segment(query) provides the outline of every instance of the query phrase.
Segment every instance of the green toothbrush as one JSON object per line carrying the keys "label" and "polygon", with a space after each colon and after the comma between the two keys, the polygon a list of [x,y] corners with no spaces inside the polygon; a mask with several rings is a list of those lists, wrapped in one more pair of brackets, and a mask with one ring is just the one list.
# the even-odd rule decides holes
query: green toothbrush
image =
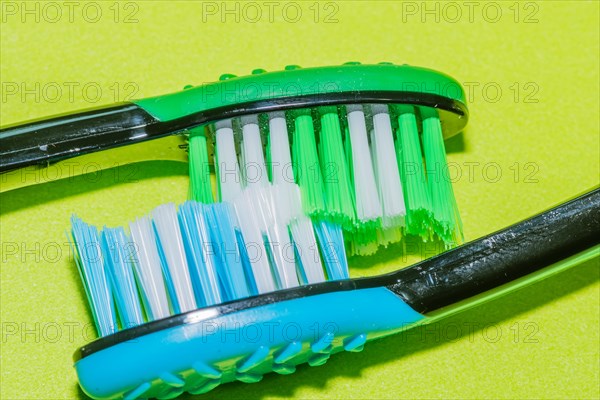
{"label": "green toothbrush", "polygon": [[[450,183],[443,179],[429,179],[425,166],[434,166],[437,177],[446,167],[443,139],[460,132],[467,122],[468,116],[464,93],[457,81],[436,71],[405,65],[348,63],[340,66],[309,68],[290,66],[279,72],[253,71],[252,75],[241,77],[225,74],[217,82],[197,87],[190,87],[180,92],[12,126],[0,130],[2,191],[32,183],[24,169],[40,170],[51,164],[55,168],[74,162],[95,162],[102,167],[148,159],[188,160],[184,150],[188,147],[193,198],[206,202],[212,202],[212,192],[207,185],[214,162],[213,152],[219,140],[214,123],[234,119],[231,129],[233,137],[223,137],[222,149],[234,154],[221,153],[222,161],[235,168],[240,150],[240,134],[246,125],[254,127],[244,142],[257,154],[257,147],[265,144],[269,150],[261,174],[281,177],[282,170],[300,185],[305,210],[315,219],[341,225],[351,238],[351,253],[367,254],[374,252],[378,246],[396,242],[406,233],[419,235],[426,239],[437,236],[450,247],[462,241],[462,229]],[[284,151],[287,146],[292,148],[291,169],[287,169]],[[252,124],[240,123],[244,116],[256,116]]]}

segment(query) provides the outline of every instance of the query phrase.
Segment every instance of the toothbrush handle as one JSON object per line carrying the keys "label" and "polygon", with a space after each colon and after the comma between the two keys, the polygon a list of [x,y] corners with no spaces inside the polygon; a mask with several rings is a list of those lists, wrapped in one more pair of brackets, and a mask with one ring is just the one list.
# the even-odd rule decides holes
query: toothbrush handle
{"label": "toothbrush handle", "polygon": [[439,309],[505,284],[600,244],[600,190],[598,188],[579,197],[524,221],[420,263],[410,268],[399,271],[389,276],[386,286],[398,295],[416,311],[423,313]]}
{"label": "toothbrush handle", "polygon": [[0,173],[32,165],[40,164],[72,157],[120,145],[142,141],[165,135],[160,128],[162,123],[153,117],[142,108],[132,103],[125,103],[116,105],[52,117],[0,129]]}

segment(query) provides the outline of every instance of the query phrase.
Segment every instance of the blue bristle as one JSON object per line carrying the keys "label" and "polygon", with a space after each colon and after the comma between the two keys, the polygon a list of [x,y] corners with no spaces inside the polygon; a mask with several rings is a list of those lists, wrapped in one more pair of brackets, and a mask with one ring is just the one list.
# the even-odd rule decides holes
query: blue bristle
{"label": "blue bristle", "polygon": [[161,244],[160,238],[156,228],[155,224],[153,223],[154,236],[156,240],[158,254],[159,256],[164,280],[173,314],[177,314],[181,312],[177,298],[173,281],[169,271],[166,259],[163,248]]}
{"label": "blue bristle", "polygon": [[246,279],[237,241],[234,226],[232,219],[232,210],[230,205],[226,203],[217,203],[204,208],[206,221],[207,221],[211,235],[211,241],[215,256],[215,266],[222,285],[225,296],[225,300],[233,300],[248,297],[250,294],[246,283]]}
{"label": "blue bristle", "polygon": [[132,266],[133,258],[131,257],[133,248],[131,240],[127,238],[123,228],[104,228],[101,233],[102,250],[112,286],[112,292],[117,308],[122,328],[128,328],[137,326],[144,323],[143,315]]}
{"label": "blue bristle", "polygon": [[344,242],[342,229],[339,225],[324,221],[315,222],[315,229],[326,269],[330,280],[340,280],[349,278],[348,264],[345,252]]}
{"label": "blue bristle", "polygon": [[190,276],[194,290],[196,301],[199,306],[209,306],[223,302],[219,287],[214,257],[208,250],[208,246],[210,241],[210,235],[206,221],[203,208],[209,207],[196,202],[189,201],[180,206],[178,215],[184,244],[189,266]]}
{"label": "blue bristle", "polygon": [[263,235],[262,239],[263,239],[264,248],[266,252],[265,255],[271,268],[271,273],[274,280],[277,288],[280,289],[284,288],[282,282],[282,278],[276,266],[276,261],[274,257],[274,250],[273,246],[278,244],[276,243],[272,243],[270,239],[267,235]]}
{"label": "blue bristle", "polygon": [[72,233],[77,253],[77,264],[81,278],[85,288],[92,311],[98,333],[101,337],[115,332],[118,328],[115,310],[109,280],[103,259],[97,228],[87,224],[75,216],[71,217],[72,229]]}
{"label": "blue bristle", "polygon": [[246,282],[249,290],[249,295],[252,296],[259,294],[257,286],[252,270],[251,262],[244,241],[243,236],[240,230],[236,228],[235,232],[239,250],[243,265],[246,278]]}
{"label": "blue bristle", "polygon": [[[297,272],[299,281],[301,285],[305,285],[308,284],[308,278],[307,278],[304,266],[302,264],[302,258],[300,254],[301,249],[299,249],[299,248],[295,242],[294,243],[293,241],[294,248],[294,255],[296,260],[297,266]],[[293,238],[292,236],[292,242]]]}

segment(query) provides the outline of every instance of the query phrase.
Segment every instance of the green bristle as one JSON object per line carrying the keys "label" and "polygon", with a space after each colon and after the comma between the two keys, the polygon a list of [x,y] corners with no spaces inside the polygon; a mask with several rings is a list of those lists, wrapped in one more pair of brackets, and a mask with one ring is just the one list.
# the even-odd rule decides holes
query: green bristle
{"label": "green bristle", "polygon": [[396,143],[401,174],[407,211],[406,220],[406,229],[407,233],[420,236],[425,239],[429,239],[431,235],[431,221],[432,217],[431,206],[426,178],[416,117],[413,106],[398,106],[398,121],[399,129]]}
{"label": "green bristle", "polygon": [[382,228],[378,230],[378,242],[380,246],[386,247],[391,244],[395,243],[400,242],[403,236],[401,227],[393,227],[391,228]]}
{"label": "green bristle", "polygon": [[461,222],[449,174],[441,124],[436,109],[422,108],[421,113],[423,128],[423,144],[425,161],[427,168],[427,180],[434,220],[434,232],[448,245],[455,245],[461,243],[463,239]]}
{"label": "green bristle", "polygon": [[306,112],[295,114],[292,150],[295,177],[301,190],[303,207],[306,213],[313,217],[326,217],[326,213],[324,197],[324,188],[318,156],[312,116],[308,110]]}
{"label": "green bristle", "polygon": [[372,225],[365,225],[358,227],[349,233],[348,251],[350,255],[369,256],[375,254],[377,251],[379,246],[378,239],[378,227]]}
{"label": "green bristle", "polygon": [[378,224],[373,224],[369,225],[365,225],[351,232],[351,237],[348,243],[348,250],[350,255],[369,256],[374,254],[378,251],[380,246],[386,247],[391,244],[400,242],[402,238],[402,232],[400,228],[394,228],[384,229]]}
{"label": "green bristle", "polygon": [[206,133],[204,127],[198,127],[190,130],[189,143],[189,168],[190,182],[191,198],[199,202],[206,203],[210,203],[214,202],[210,177],[209,160]]}
{"label": "green bristle", "polygon": [[330,218],[336,222],[341,223],[344,227],[349,228],[355,219],[352,183],[350,179],[350,175],[346,161],[339,119],[336,109],[332,107],[321,110],[321,127],[319,149],[322,173],[324,179],[325,195],[327,210]]}

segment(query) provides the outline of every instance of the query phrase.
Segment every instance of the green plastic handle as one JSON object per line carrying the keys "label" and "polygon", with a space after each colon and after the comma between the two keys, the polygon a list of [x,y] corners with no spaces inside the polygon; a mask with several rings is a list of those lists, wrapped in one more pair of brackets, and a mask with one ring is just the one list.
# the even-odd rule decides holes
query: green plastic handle
{"label": "green plastic handle", "polygon": [[239,77],[229,74],[222,75],[219,81],[200,86],[188,88],[180,92],[133,101],[160,121],[173,120],[208,110],[249,102],[272,100],[295,96],[340,93],[344,92],[385,91],[407,92],[419,95],[434,95],[460,103],[466,107],[465,93],[462,87],[456,80],[442,73],[429,69],[405,65],[394,65],[387,63],[372,65],[363,65],[355,63],[349,63],[339,66],[308,68],[301,68],[297,66],[287,66],[284,71],[267,72],[255,69],[251,75]]}

